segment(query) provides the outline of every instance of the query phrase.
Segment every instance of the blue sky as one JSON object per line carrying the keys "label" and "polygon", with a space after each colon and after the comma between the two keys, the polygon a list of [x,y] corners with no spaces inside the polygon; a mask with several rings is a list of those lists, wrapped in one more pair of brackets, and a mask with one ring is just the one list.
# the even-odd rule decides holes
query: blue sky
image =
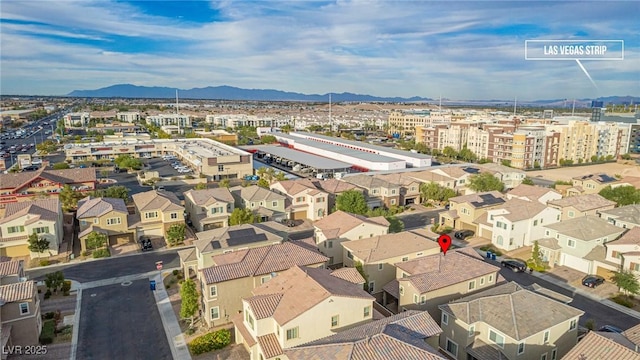
{"label": "blue sky", "polygon": [[[640,95],[640,1],[540,1],[375,1],[353,0],[323,1],[161,1],[52,0],[42,1],[3,0],[0,9],[0,94],[63,95],[77,89],[93,89],[124,83],[147,86],[186,88],[226,85],[248,88],[275,89],[314,94],[350,92],[384,96],[416,96],[457,99],[522,99],[585,98],[613,95]],[[530,39],[609,39],[625,41],[625,61],[582,61],[595,83],[595,87],[574,61],[525,61],[524,42]]]}

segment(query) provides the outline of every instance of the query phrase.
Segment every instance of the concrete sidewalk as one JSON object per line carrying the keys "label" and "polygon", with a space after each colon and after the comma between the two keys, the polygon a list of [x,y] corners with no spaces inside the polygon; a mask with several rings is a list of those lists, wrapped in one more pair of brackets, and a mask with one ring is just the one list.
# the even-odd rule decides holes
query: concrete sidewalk
{"label": "concrete sidewalk", "polygon": [[168,294],[164,286],[162,274],[156,271],[154,275],[149,277],[150,280],[155,280],[156,284],[156,288],[154,294],[161,318],[172,354],[174,359],[181,359],[190,360],[191,358],[186,342],[178,321],[173,310]]}

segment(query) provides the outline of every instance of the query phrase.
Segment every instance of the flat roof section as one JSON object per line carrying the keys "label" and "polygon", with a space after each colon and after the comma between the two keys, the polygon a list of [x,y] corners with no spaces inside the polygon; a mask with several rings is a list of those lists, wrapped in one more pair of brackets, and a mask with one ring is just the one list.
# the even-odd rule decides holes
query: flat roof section
{"label": "flat roof section", "polygon": [[245,147],[245,149],[254,149],[293,161],[316,169],[325,170],[337,170],[350,168],[354,165],[348,163],[335,160],[311,154],[281,146],[273,145],[258,145],[256,146]]}

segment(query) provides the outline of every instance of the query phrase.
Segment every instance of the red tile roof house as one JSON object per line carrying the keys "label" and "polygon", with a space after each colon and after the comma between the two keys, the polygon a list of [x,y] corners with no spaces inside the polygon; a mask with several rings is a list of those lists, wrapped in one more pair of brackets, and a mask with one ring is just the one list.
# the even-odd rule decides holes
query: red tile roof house
{"label": "red tile roof house", "polygon": [[39,196],[56,196],[62,189],[65,185],[69,185],[75,190],[81,192],[90,192],[95,190],[97,182],[95,168],[82,168],[58,170],[46,170],[43,168],[38,171],[4,174],[0,174],[0,206],[4,207],[8,203],[32,200]]}

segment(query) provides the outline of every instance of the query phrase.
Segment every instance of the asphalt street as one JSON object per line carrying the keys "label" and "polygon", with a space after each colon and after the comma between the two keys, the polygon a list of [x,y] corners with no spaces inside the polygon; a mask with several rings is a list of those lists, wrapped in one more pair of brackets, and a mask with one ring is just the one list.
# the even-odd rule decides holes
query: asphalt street
{"label": "asphalt street", "polygon": [[109,360],[114,359],[147,359],[151,360],[172,359],[171,351],[154,296],[150,289],[148,280],[140,280],[135,282],[98,287],[83,291],[79,329],[78,343],[83,345],[77,347],[77,359]]}
{"label": "asphalt street", "polygon": [[[529,285],[536,283],[548,289],[573,298],[573,301],[568,304],[585,312],[580,320],[580,324],[584,326],[587,320],[593,319],[595,322],[596,329],[604,325],[613,325],[621,329],[625,330],[638,324],[640,320],[613,309],[599,302],[579,294],[574,293],[554,284],[533,276],[527,273],[515,273],[510,270],[503,268],[499,273],[508,281],[515,281],[522,285]],[[499,266],[499,262],[492,262]]]}

